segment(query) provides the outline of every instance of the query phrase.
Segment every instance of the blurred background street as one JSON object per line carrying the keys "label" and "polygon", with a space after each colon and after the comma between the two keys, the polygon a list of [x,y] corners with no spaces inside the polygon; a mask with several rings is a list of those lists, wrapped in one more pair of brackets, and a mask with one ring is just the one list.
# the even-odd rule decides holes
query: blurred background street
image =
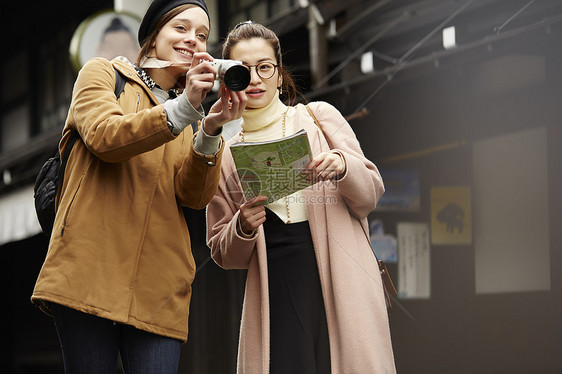
{"label": "blurred background street", "polygon": [[[397,370],[401,374],[545,374],[562,373],[562,229],[562,100],[562,0],[207,0],[212,22],[208,51],[218,59],[226,32],[239,22],[249,19],[266,24],[280,36],[284,64],[293,74],[305,101],[325,100],[338,108],[351,124],[367,157],[380,168],[387,190],[377,209],[370,214],[372,244],[386,261],[404,309],[389,313]],[[108,22],[117,17],[131,29],[134,44],[139,20],[150,0],[40,1],[3,3],[0,24],[4,50],[0,66],[0,273],[3,289],[0,328],[5,347],[0,356],[1,373],[62,373],[62,360],[53,321],[31,304],[30,297],[49,244],[34,216],[32,185],[41,165],[56,152],[78,70],[88,58],[115,51],[96,46]],[[238,333],[245,279],[244,270],[222,270],[210,259],[205,240],[205,212],[185,209],[198,269],[193,288],[188,342],[182,347],[180,374],[235,374]],[[124,45],[121,54],[135,53],[138,45]],[[217,99],[215,91],[204,101],[206,110]]]}

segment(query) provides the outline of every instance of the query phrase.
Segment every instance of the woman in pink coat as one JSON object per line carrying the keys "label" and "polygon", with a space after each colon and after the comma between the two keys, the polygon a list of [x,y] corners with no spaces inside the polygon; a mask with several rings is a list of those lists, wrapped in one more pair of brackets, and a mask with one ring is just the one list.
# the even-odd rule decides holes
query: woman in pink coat
{"label": "woman in pink coat", "polygon": [[[359,374],[394,373],[395,369],[387,313],[381,280],[376,260],[366,237],[367,216],[375,207],[384,190],[381,177],[375,165],[364,157],[355,134],[337,109],[324,102],[287,106],[280,99],[280,92],[284,91],[291,101],[295,96],[295,86],[288,72],[283,68],[278,37],[270,30],[254,22],[245,22],[233,28],[223,45],[223,58],[239,60],[251,71],[251,81],[246,91],[247,105],[243,114],[242,131],[226,145],[221,168],[222,174],[218,190],[207,209],[208,242],[215,262],[224,269],[248,269],[238,352],[238,372],[246,374],[283,373]],[[286,137],[302,129],[307,131],[313,159],[304,172],[316,183],[310,187],[273,202],[262,196],[245,200],[229,147],[235,141],[262,141]],[[313,116],[318,120],[321,129],[316,125]]]}

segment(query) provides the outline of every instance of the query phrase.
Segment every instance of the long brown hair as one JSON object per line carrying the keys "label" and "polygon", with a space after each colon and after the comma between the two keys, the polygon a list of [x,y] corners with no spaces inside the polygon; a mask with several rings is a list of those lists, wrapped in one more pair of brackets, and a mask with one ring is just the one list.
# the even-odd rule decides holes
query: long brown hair
{"label": "long brown hair", "polygon": [[174,8],[161,17],[156,24],[154,28],[145,39],[143,44],[138,54],[136,63],[140,66],[141,61],[148,56],[159,33],[166,23],[184,11],[188,9],[198,7],[197,5],[193,4],[185,4]]}
{"label": "long brown hair", "polygon": [[232,49],[238,42],[254,38],[261,38],[270,44],[274,52],[277,61],[278,67],[282,80],[282,88],[283,94],[286,98],[289,105],[293,105],[298,93],[297,89],[291,74],[282,64],[282,54],[279,40],[276,34],[268,28],[260,24],[249,21],[236,25],[228,34],[223,44],[222,55],[223,59],[230,59]]}

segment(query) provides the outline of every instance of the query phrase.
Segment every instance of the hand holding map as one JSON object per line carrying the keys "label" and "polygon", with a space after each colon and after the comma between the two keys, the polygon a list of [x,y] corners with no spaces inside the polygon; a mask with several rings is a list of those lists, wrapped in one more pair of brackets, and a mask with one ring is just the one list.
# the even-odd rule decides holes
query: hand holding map
{"label": "hand holding map", "polygon": [[303,172],[312,159],[307,134],[305,130],[300,131],[287,137],[270,141],[260,142],[242,142],[234,143],[230,147],[246,199],[261,195],[268,197],[267,204],[312,185],[312,181],[307,181],[306,177]]}

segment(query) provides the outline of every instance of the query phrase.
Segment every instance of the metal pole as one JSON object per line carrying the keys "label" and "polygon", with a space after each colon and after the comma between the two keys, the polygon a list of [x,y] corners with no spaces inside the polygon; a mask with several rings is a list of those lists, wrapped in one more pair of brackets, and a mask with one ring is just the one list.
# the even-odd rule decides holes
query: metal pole
{"label": "metal pole", "polygon": [[323,79],[326,75],[328,70],[327,55],[327,46],[326,27],[319,11],[315,4],[311,4],[308,9],[309,15],[309,22],[307,26],[309,31],[309,48],[311,72],[311,80],[313,85],[315,85]]}

